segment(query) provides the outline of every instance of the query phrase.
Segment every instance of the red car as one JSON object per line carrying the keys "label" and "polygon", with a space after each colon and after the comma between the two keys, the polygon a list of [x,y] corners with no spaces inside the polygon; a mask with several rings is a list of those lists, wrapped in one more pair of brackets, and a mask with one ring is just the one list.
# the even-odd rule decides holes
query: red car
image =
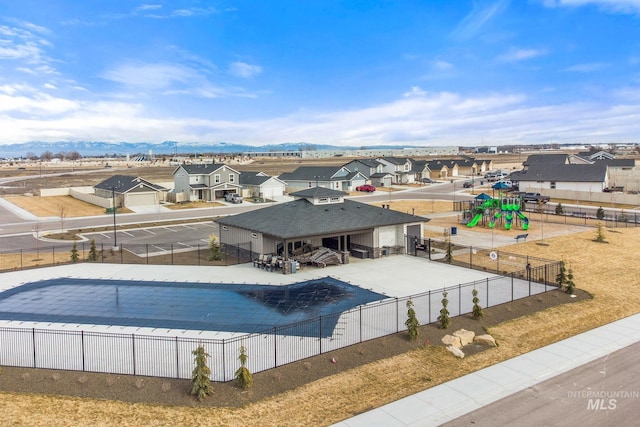
{"label": "red car", "polygon": [[356,187],[356,191],[368,192],[372,192],[376,191],[376,190],[375,186],[367,184],[364,185]]}

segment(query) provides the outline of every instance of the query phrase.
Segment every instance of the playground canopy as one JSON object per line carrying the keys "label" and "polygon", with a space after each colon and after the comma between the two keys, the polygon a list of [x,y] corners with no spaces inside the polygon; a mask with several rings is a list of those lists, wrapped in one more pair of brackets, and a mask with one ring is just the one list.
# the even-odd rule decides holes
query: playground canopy
{"label": "playground canopy", "polygon": [[477,200],[488,200],[492,198],[492,197],[487,194],[483,192],[484,193],[481,193],[474,198]]}
{"label": "playground canopy", "polygon": [[503,182],[498,182],[492,185],[493,190],[494,189],[506,189],[510,188],[509,185]]}

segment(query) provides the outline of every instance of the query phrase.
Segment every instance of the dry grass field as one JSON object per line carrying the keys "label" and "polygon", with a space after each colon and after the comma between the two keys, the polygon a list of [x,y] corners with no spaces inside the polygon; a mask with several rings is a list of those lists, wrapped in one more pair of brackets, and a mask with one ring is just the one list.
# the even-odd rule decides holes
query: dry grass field
{"label": "dry grass field", "polygon": [[5,422],[14,425],[168,425],[180,424],[201,425],[326,425],[441,383],[461,375],[490,365],[637,312],[640,306],[640,271],[637,266],[637,254],[640,247],[640,227],[605,231],[606,244],[594,242],[595,230],[547,239],[548,246],[541,246],[532,241],[506,248],[512,252],[565,260],[573,270],[577,286],[593,294],[593,299],[566,306],[559,306],[498,325],[489,331],[497,338],[500,346],[462,359],[454,359],[440,347],[427,347],[369,364],[313,382],[294,390],[239,408],[200,408],[195,401],[190,407],[171,407],[77,398],[8,393],[1,394],[0,405]]}
{"label": "dry grass field", "polygon": [[28,196],[5,196],[6,200],[27,211],[38,217],[61,217],[65,218],[104,215],[106,209],[74,198],[70,196],[54,196],[50,197]]}

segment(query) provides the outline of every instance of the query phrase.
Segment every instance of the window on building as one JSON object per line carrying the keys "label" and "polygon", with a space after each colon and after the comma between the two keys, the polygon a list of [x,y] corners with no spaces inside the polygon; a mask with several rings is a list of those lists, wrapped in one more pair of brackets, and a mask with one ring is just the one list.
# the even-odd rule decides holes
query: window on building
{"label": "window on building", "polygon": [[214,177],[214,181],[215,183],[219,183],[221,182],[221,178],[220,174],[215,174]]}
{"label": "window on building", "polygon": [[235,176],[232,172],[230,175],[229,173],[229,182],[233,183],[234,181],[235,183]]}
{"label": "window on building", "polygon": [[556,189],[556,183],[555,181],[551,181],[550,184],[550,188],[552,189]]}

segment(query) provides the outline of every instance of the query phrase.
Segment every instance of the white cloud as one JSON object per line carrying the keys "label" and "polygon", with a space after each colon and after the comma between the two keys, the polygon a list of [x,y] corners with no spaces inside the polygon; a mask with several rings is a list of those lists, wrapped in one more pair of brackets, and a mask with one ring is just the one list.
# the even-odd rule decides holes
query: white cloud
{"label": "white cloud", "polygon": [[632,87],[609,92],[606,102],[573,102],[561,104],[536,105],[523,94],[511,93],[495,93],[472,96],[449,92],[432,93],[414,86],[396,100],[363,108],[333,111],[302,112],[259,120],[220,120],[152,114],[140,100],[102,101],[78,101],[48,95],[28,86],[0,85],[0,127],[3,131],[3,142],[72,140],[141,141],[161,142],[166,140],[210,142],[229,141],[254,145],[288,141],[375,146],[383,144],[422,145],[469,145],[481,143],[510,144],[544,142],[550,139],[567,142],[635,139],[640,132],[640,105]]}
{"label": "white cloud", "polygon": [[263,72],[262,67],[256,65],[250,64],[243,62],[234,62],[229,65],[228,73],[236,77],[245,78],[251,78]]}
{"label": "white cloud", "polygon": [[457,39],[466,40],[473,37],[491,20],[498,15],[508,6],[509,0],[497,0],[499,1],[487,2],[473,2],[473,8],[470,13],[466,15],[453,32],[452,36]]}
{"label": "white cloud", "polygon": [[574,72],[580,72],[584,73],[591,72],[599,70],[608,66],[607,64],[603,63],[586,63],[582,64],[576,64],[565,68],[561,71]]}
{"label": "white cloud", "polygon": [[507,62],[516,62],[530,59],[547,54],[545,50],[535,49],[523,49],[513,48],[498,58],[500,61]]}
{"label": "white cloud", "polygon": [[54,85],[49,83],[46,83],[42,85],[44,86],[42,87],[53,90],[57,89],[58,88]]}
{"label": "white cloud", "polygon": [[139,6],[134,10],[138,11],[157,10],[162,8],[162,5],[160,4],[144,4]]}
{"label": "white cloud", "polygon": [[564,7],[579,7],[592,5],[597,7],[603,11],[613,13],[625,13],[636,14],[640,13],[640,0],[543,0],[543,5],[553,8]]}
{"label": "white cloud", "polygon": [[102,77],[120,84],[131,87],[136,87],[147,90],[159,90],[169,88],[175,83],[187,83],[199,77],[194,71],[184,66],[173,64],[128,63],[118,66],[102,74]]}
{"label": "white cloud", "polygon": [[433,67],[438,70],[440,71],[444,71],[449,70],[453,68],[453,64],[449,62],[441,60],[435,60],[437,61],[433,61]]}

